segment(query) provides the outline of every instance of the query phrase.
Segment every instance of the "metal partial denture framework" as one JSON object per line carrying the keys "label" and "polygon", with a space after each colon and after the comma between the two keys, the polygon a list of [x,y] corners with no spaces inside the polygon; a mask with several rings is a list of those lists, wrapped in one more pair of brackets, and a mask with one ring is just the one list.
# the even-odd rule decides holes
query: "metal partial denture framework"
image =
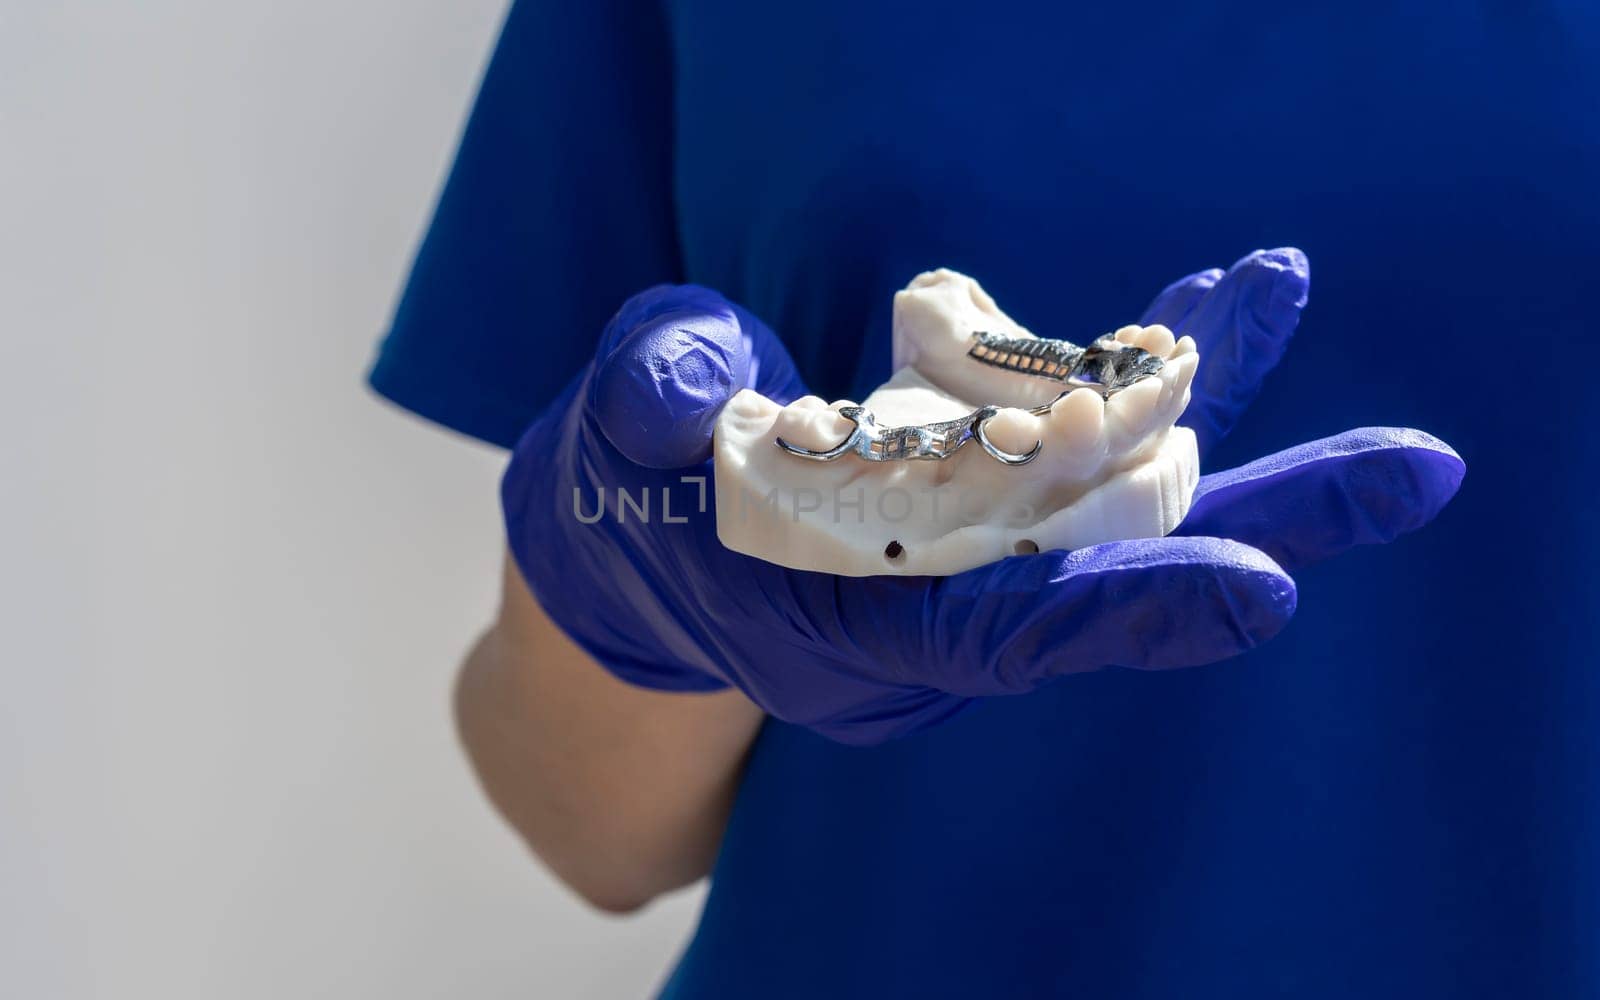
{"label": "metal partial denture framework", "polygon": [[[980,363],[1009,371],[1050,379],[1067,385],[1054,400],[1028,408],[1030,415],[1043,416],[1059,399],[1075,388],[1089,388],[1106,398],[1161,370],[1165,360],[1140,348],[1118,344],[1110,334],[1085,348],[1064,340],[1007,337],[979,330],[967,355]],[[851,453],[869,461],[946,460],[970,440],[976,439],[985,452],[1006,466],[1023,466],[1034,459],[1043,446],[1042,438],[1022,455],[1003,450],[991,441],[985,430],[988,420],[1000,413],[1000,406],[984,405],[962,417],[927,424],[880,428],[873,413],[862,406],[841,406],[837,412],[854,424],[851,433],[835,447],[820,451],[797,446],[779,437],[774,440],[783,452],[808,460],[831,461]]]}

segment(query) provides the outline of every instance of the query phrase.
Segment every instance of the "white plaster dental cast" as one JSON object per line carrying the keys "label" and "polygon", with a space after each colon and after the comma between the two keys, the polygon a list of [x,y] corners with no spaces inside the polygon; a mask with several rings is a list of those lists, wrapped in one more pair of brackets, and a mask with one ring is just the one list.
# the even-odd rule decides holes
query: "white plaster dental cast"
{"label": "white plaster dental cast", "polygon": [[784,407],[747,388],[728,401],[715,427],[714,467],[719,539],[731,549],[788,567],[845,575],[950,575],[1011,555],[1168,534],[1186,515],[1199,475],[1194,433],[1173,424],[1187,405],[1198,358],[1194,342],[1161,326],[1127,326],[1090,345],[1089,357],[1110,365],[1069,382],[1062,352],[1006,317],[973,278],[944,269],[921,274],[894,298],[892,377],[859,404],[805,397]]}

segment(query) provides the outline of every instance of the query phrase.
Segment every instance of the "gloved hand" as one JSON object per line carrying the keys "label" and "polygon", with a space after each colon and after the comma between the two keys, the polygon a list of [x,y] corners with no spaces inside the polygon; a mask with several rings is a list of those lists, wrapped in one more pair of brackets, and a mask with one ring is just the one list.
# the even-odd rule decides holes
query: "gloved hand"
{"label": "gloved hand", "polygon": [[[1107,667],[1160,668],[1200,665],[1234,655],[1274,636],[1294,611],[1297,592],[1287,572],[1357,544],[1385,541],[1428,522],[1455,492],[1465,468],[1448,446],[1416,430],[1358,430],[1202,479],[1190,516],[1174,536],[1013,557],[951,577],[842,577],[790,570],[726,550],[716,538],[709,458],[713,425],[724,401],[746,386],[785,404],[806,392],[779,339],[750,313],[703,288],[662,286],[626,302],[604,331],[593,363],[527,432],[516,448],[502,487],[511,550],[531,590],[550,618],[610,672],[639,686],[688,691],[735,685],[770,714],[848,743],[873,744],[934,724],[978,697],[1026,692],[1062,675]],[[1203,360],[1188,413],[1206,445],[1225,434],[1291,336],[1305,298],[1308,271],[1298,250],[1247,256],[1225,275],[1204,271],[1166,289],[1147,315],[1197,339]]]}

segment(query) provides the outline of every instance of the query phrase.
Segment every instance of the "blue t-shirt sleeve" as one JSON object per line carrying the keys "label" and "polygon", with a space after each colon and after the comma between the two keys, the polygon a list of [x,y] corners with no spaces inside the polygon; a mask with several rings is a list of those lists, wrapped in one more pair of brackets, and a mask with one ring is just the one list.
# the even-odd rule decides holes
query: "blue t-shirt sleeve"
{"label": "blue t-shirt sleeve", "polygon": [[484,440],[510,447],[539,411],[589,359],[602,325],[629,295],[653,284],[681,279],[672,206],[670,52],[668,35],[656,5],[635,0],[588,0],[580,5],[521,0],[511,8],[426,235],[368,378],[378,393],[431,420]]}

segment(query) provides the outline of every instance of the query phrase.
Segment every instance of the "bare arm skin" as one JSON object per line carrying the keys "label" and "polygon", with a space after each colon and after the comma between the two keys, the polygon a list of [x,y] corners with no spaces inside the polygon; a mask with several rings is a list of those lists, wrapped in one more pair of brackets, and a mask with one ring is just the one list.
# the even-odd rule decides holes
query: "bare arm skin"
{"label": "bare arm skin", "polygon": [[738,691],[696,694],[658,692],[627,685],[596,664],[550,622],[531,595],[512,559],[506,558],[499,619],[480,639],[460,670],[455,697],[456,724],[479,779],[496,807],[554,873],[592,905],[616,914],[637,909],[662,892],[693,882],[708,872],[718,848],[745,756],[764,714]]}

